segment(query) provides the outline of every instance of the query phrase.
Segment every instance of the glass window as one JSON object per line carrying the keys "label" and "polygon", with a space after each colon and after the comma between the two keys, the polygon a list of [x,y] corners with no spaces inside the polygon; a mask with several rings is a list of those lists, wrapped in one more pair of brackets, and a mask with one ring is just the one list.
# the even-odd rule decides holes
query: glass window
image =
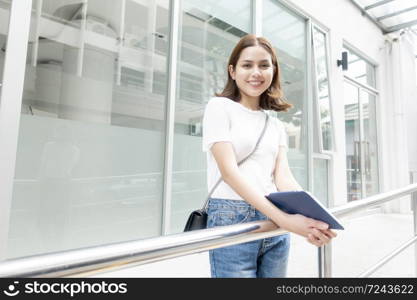
{"label": "glass window", "polygon": [[208,0],[183,0],[182,5],[180,32],[177,93],[175,115],[175,133],[174,140],[171,226],[171,232],[182,231],[190,211],[202,206],[207,196],[206,171],[206,156],[201,149],[201,124],[205,106],[208,101],[217,92],[221,92],[226,82],[227,76],[227,60],[233,48],[242,36],[251,32],[251,1],[247,0],[218,1]]}
{"label": "glass window", "polygon": [[10,1],[0,1],[0,104],[1,102],[1,94],[3,82],[3,72],[5,59],[6,49],[6,43],[8,34],[8,30],[10,11]]}
{"label": "glass window", "polygon": [[[70,1],[42,0],[40,19],[36,17],[38,0],[34,2],[23,98],[13,195],[8,256],[13,257],[148,237],[160,235],[161,229],[165,128],[166,82],[167,64],[169,0],[141,2],[132,0],[122,1],[104,0]],[[37,23],[42,25],[36,32]]]}
{"label": "glass window", "polygon": [[271,41],[277,53],[281,70],[281,81],[285,96],[288,102],[295,106],[288,112],[275,114],[279,119],[284,122],[289,139],[289,149],[288,156],[292,171],[297,180],[304,188],[308,188],[308,170],[307,165],[308,159],[307,126],[307,91],[306,82],[307,59],[306,44],[306,27],[305,20],[290,11],[276,1],[269,0],[267,1],[262,1],[264,16],[262,27],[264,31],[263,35]]}
{"label": "glass window", "polygon": [[343,51],[348,52],[348,70],[344,71],[345,74],[361,83],[366,84],[372,87],[376,87],[375,76],[375,67],[350,49],[344,46]]}
{"label": "glass window", "polygon": [[332,125],[331,104],[329,86],[328,63],[328,54],[326,40],[326,34],[315,27],[313,27],[313,52],[315,72],[316,93],[315,93],[319,119],[320,121],[320,128],[322,145],[322,149],[330,151],[333,150],[333,132]]}

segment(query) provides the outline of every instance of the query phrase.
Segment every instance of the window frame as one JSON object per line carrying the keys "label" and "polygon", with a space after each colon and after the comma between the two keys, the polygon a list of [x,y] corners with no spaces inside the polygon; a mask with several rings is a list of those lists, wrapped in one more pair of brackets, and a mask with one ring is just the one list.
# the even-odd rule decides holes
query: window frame
{"label": "window frame", "polygon": [[[312,22],[311,33],[312,54],[311,67],[312,77],[313,99],[314,115],[316,118],[316,129],[314,133],[314,138],[318,139],[318,153],[331,155],[332,153],[336,152],[335,134],[334,125],[334,114],[333,105],[332,88],[330,68],[330,51],[329,34],[328,30],[325,30],[320,26]],[[325,41],[326,64],[326,68],[328,83],[328,89],[329,107],[331,130],[331,144],[329,150],[324,149],[323,140],[323,132],[321,124],[319,94],[316,58],[314,39],[314,31],[315,29],[324,35]]]}
{"label": "window frame", "polygon": [[[310,149],[311,162],[310,166],[311,188],[314,193],[314,174],[313,170],[314,166],[314,160],[327,160],[327,191],[328,199],[326,199],[325,203],[327,207],[332,207],[334,203],[333,198],[334,193],[333,180],[334,170],[333,172],[334,160],[334,155],[337,149],[336,148],[334,124],[334,106],[332,102],[332,80],[331,67],[330,34],[330,30],[325,28],[312,20],[310,27],[310,39],[309,43],[311,47],[310,55],[311,59],[310,63],[311,83],[311,96],[312,110],[311,114],[312,122],[311,121],[312,127],[311,133],[312,138],[318,141],[317,145],[312,141]],[[320,110],[320,105],[318,97],[318,92],[317,69],[314,39],[314,29],[315,29],[324,34],[325,40],[326,63],[326,67],[328,82],[329,106],[331,129],[332,127],[331,136],[332,141],[331,150],[325,150],[323,143],[323,134],[321,125]]]}

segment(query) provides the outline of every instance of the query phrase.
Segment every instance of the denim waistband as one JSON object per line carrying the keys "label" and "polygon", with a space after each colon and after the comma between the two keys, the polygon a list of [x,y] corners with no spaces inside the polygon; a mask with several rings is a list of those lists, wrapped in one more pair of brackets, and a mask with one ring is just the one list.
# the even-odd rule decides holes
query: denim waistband
{"label": "denim waistband", "polygon": [[209,206],[214,206],[212,205],[218,206],[216,205],[227,206],[243,208],[252,208],[252,206],[250,204],[243,200],[226,199],[220,198],[210,198],[209,201]]}

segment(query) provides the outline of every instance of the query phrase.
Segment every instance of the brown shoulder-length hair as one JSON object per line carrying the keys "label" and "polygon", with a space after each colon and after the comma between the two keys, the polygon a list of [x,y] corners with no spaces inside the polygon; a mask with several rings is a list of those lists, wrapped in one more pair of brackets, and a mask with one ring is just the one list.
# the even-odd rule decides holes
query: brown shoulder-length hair
{"label": "brown shoulder-length hair", "polygon": [[[261,46],[270,54],[274,70],[273,78],[269,88],[260,95],[260,107],[265,110],[286,111],[293,106],[282,99],[285,97],[281,88],[280,75],[280,70],[276,53],[272,46],[267,39],[252,34],[250,35],[246,35],[242,37],[233,50],[228,61],[228,69],[230,65],[236,70],[236,66],[242,52],[245,48],[255,46]],[[226,85],[221,93],[216,93],[216,96],[225,97],[237,102],[240,102],[240,92],[236,83],[232,78],[229,71],[227,71],[228,77]]]}

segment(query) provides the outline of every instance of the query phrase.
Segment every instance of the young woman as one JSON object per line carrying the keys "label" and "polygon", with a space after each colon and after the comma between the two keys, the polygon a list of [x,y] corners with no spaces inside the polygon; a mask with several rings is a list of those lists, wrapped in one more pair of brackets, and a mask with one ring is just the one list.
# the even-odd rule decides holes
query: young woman
{"label": "young woman", "polygon": [[[293,176],[288,165],[286,135],[283,124],[277,118],[269,118],[265,134],[256,151],[239,167],[238,162],[248,155],[254,148],[265,124],[266,110],[285,111],[292,106],[281,99],[283,95],[280,82],[280,71],[276,54],[270,43],[264,38],[246,34],[236,45],[229,59],[228,66],[228,78],[224,91],[208,102],[205,110],[203,122],[203,150],[207,151],[208,173],[208,186],[210,191],[219,178],[223,179],[211,196],[208,206],[208,227],[220,226],[269,219],[279,227],[307,238],[309,242],[317,246],[321,246],[329,242],[336,235],[325,223],[299,215],[285,214],[264,197],[271,192],[297,190],[302,189]],[[212,250],[209,253],[212,277],[285,277],[289,248],[289,234],[278,236]]]}

